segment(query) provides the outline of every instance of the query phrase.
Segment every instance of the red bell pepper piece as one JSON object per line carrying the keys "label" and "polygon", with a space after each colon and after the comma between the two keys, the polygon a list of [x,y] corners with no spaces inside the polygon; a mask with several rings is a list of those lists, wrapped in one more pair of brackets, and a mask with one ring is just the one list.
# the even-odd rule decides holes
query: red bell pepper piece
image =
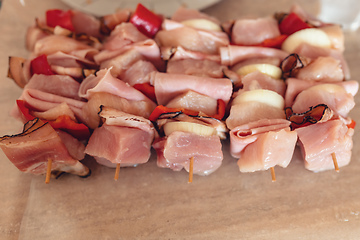
{"label": "red bell pepper piece", "polygon": [[[89,139],[90,135],[90,131],[88,127],[84,124],[82,123],[78,123],[71,119],[70,116],[66,115],[61,115],[55,120],[49,121],[51,120],[43,120],[42,118],[42,121],[47,122],[55,129],[60,129],[64,131],[81,140]],[[27,103],[23,100],[17,100],[16,103],[26,122],[34,119],[35,117],[30,114],[30,108],[25,104]]]}
{"label": "red bell pepper piece", "polygon": [[63,130],[68,133],[77,138],[83,140],[87,139],[90,137],[90,133],[89,129],[86,125],[82,123],[78,123],[71,119],[70,116],[66,115],[62,115],[57,118],[57,119],[52,121],[48,121],[51,126],[55,129],[58,129]]}
{"label": "red bell pepper piece", "polygon": [[266,39],[261,43],[261,46],[264,47],[276,48],[280,49],[282,45],[282,44],[286,39],[289,36],[287,35],[282,34],[274,38]]}
{"label": "red bell pepper piece", "polygon": [[[181,112],[188,115],[193,116],[198,116],[199,114],[199,112],[192,110],[181,108],[169,108],[162,105],[158,105],[154,110],[149,117],[150,122],[151,121],[155,121],[163,114],[168,113],[172,113]],[[217,114],[216,114],[210,117],[220,120],[224,117],[226,109],[226,105],[224,101],[222,99],[218,99],[217,102]]]}
{"label": "red bell pepper piece", "polygon": [[310,28],[310,26],[297,15],[297,14],[293,12],[284,17],[284,18],[279,24],[279,29],[281,33],[281,34],[290,35],[298,31],[303,29]]}
{"label": "red bell pepper piece", "polygon": [[133,85],[133,87],[141,92],[145,95],[150,99],[155,102],[157,102],[155,93],[154,86],[153,86],[149,83],[143,83],[141,84],[137,84]]}
{"label": "red bell pepper piece", "polygon": [[53,75],[54,74],[47,60],[47,56],[44,54],[33,59],[30,64],[30,70],[32,75],[35,74]]}
{"label": "red bell pepper piece", "polygon": [[18,108],[22,114],[26,122],[34,119],[35,117],[30,114],[30,110],[28,106],[26,106],[26,102],[23,100],[16,100],[16,105],[17,103]]}
{"label": "red bell pepper piece", "polygon": [[130,22],[136,26],[138,30],[150,38],[153,38],[160,28],[162,23],[162,18],[151,11],[149,10],[141,4],[139,3],[133,15],[130,20]]}
{"label": "red bell pepper piece", "polygon": [[224,118],[226,110],[226,106],[225,102],[221,99],[218,99],[217,102],[217,114],[216,114],[212,116],[210,116],[219,120],[222,120]]}
{"label": "red bell pepper piece", "polygon": [[58,9],[53,9],[46,11],[46,23],[49,27],[53,27],[59,26],[63,28],[67,29],[73,32],[75,30],[72,21],[72,14],[70,10],[66,11],[65,11]]}
{"label": "red bell pepper piece", "polygon": [[172,113],[181,112],[188,115],[195,116],[199,114],[197,111],[190,110],[182,108],[169,108],[162,105],[158,105],[150,115],[149,118],[150,121],[156,121],[160,116],[161,115],[167,113]]}
{"label": "red bell pepper piece", "polygon": [[350,128],[354,129],[356,125],[356,121],[352,119],[351,118],[351,123],[346,126],[349,128]]}

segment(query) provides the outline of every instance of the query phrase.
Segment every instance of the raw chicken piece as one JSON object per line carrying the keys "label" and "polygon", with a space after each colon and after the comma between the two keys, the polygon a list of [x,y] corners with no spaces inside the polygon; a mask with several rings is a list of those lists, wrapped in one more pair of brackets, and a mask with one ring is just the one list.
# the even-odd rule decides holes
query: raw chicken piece
{"label": "raw chicken piece", "polygon": [[157,163],[159,167],[169,168],[175,171],[179,171],[184,168],[189,172],[189,166],[190,158],[194,156],[193,174],[204,175],[209,175],[219,168],[223,159],[222,146],[219,137],[215,135],[209,136],[201,136],[193,133],[176,131],[172,133],[164,138],[159,139],[154,142],[153,146],[157,153]]}
{"label": "raw chicken piece", "polygon": [[272,119],[270,120],[264,119],[243,125],[234,128],[230,133],[230,149],[232,157],[239,158],[238,163],[237,163],[241,172],[252,172],[262,170],[266,170],[277,165],[286,168],[291,161],[297,140],[297,133],[294,131],[290,131],[290,122],[284,119]]}
{"label": "raw chicken piece", "polygon": [[112,108],[103,107],[99,114],[105,121],[101,127],[95,129],[89,140],[88,144],[84,152],[94,157],[99,163],[114,167],[119,163],[123,166],[133,166],[147,162],[151,154],[150,148],[154,137],[154,129],[151,122],[145,118],[126,113]]}
{"label": "raw chicken piece", "polygon": [[316,172],[334,169],[334,163],[332,157],[332,153],[335,153],[337,161],[338,167],[342,167],[349,164],[351,157],[351,150],[353,146],[352,137],[355,129],[347,127],[343,120],[337,119],[321,123],[319,123],[296,129],[298,135],[302,153],[305,163],[306,169]]}

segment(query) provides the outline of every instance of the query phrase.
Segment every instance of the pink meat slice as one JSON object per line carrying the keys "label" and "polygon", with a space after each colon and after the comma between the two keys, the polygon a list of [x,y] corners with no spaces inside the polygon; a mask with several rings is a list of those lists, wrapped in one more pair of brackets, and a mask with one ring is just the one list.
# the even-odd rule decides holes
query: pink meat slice
{"label": "pink meat slice", "polygon": [[341,52],[343,52],[345,50],[344,43],[345,40],[343,30],[341,26],[337,24],[329,24],[327,25],[322,26],[318,29],[320,29],[326,33],[330,40],[332,45],[332,48],[339,50]]}
{"label": "pink meat slice", "polygon": [[159,70],[164,69],[164,62],[161,58],[160,51],[159,47],[153,39],[147,39],[147,40],[127,45],[117,50],[103,50],[98,54],[94,56],[95,61],[100,64],[100,68],[108,68],[113,67],[112,73],[117,76],[125,69],[129,68],[132,64],[141,59],[150,61]]}
{"label": "pink meat slice", "polygon": [[263,119],[285,119],[285,114],[284,110],[276,107],[271,106],[265,103],[250,101],[252,102],[247,102],[236,104],[231,106],[230,113],[226,121],[227,126],[230,130],[242,125],[246,124]]}
{"label": "pink meat slice", "polygon": [[[83,119],[82,108],[84,106],[85,102],[74,99],[69,98],[45,92],[35,89],[27,89],[22,92],[22,94],[19,99],[25,101],[30,108],[36,111],[43,112],[47,111],[58,106],[63,103],[66,103],[73,112],[75,114],[76,118],[80,120]],[[21,115],[16,105],[12,110],[11,115],[16,118],[20,118]]]}
{"label": "pink meat slice", "polygon": [[[330,83],[330,82],[325,82],[305,81],[294,78],[290,78],[286,79],[286,81],[287,86],[285,96],[285,107],[291,107],[297,95],[303,91],[313,86],[326,83]],[[355,80],[346,80],[348,81],[335,82],[331,82],[332,83],[330,84],[335,84],[343,87],[345,91],[353,96],[357,94],[359,87],[359,82]]]}
{"label": "pink meat slice", "polygon": [[281,62],[282,61],[278,58],[274,57],[262,57],[258,58],[252,58],[239,62],[230,68],[234,71],[236,71],[242,67],[246,65],[255,64],[270,64],[276,66],[280,66]]}
{"label": "pink meat slice", "polygon": [[111,50],[115,50],[120,49],[127,45],[137,42],[144,41],[149,38],[142,34],[132,23],[126,22],[128,23],[122,23],[116,26],[114,30],[111,33],[109,37],[108,37],[103,45],[103,49]]}
{"label": "pink meat slice", "polygon": [[190,90],[209,96],[215,99],[222,99],[226,103],[228,103],[232,94],[232,84],[230,80],[226,78],[217,78],[201,77],[189,75],[181,74],[172,74],[166,73],[154,72],[150,74],[151,78],[150,82],[154,84],[156,97],[159,105],[165,105],[172,99],[177,96]]}
{"label": "pink meat slice", "polygon": [[219,137],[215,135],[209,136],[202,136],[191,133],[176,131],[167,136],[165,140],[159,140],[154,143],[153,146],[157,152],[158,156],[157,163],[159,167],[165,168],[169,168],[175,171],[179,171],[184,168],[187,171],[189,171],[190,158],[194,157],[193,173],[200,175],[208,175],[212,173],[220,167],[223,159],[222,146]]}
{"label": "pink meat slice", "polygon": [[35,26],[32,26],[28,28],[26,33],[25,44],[27,50],[29,51],[33,51],[35,47],[36,42],[41,39],[46,37],[50,34],[44,32],[44,31],[39,28]]}
{"label": "pink meat slice", "polygon": [[[98,53],[98,50],[94,49],[90,50],[85,50],[81,52],[77,51],[74,51],[70,53],[66,53],[59,51],[54,53],[47,56],[47,59],[50,65],[60,66],[65,67],[74,67],[91,68],[95,68],[98,66],[95,62],[88,59],[86,57],[88,54],[91,55]],[[79,57],[81,56],[79,55],[85,55],[83,56]]]}
{"label": "pink meat slice", "polygon": [[104,92],[112,94],[129,100],[144,101],[148,101],[153,102],[148,98],[144,94],[132,87],[128,84],[115,77],[110,73],[111,69],[103,69],[98,71],[96,75],[91,75],[85,79],[81,84],[79,90],[79,96],[88,99],[95,93]]}
{"label": "pink meat slice", "polygon": [[344,74],[345,79],[350,79],[350,70],[346,60],[345,59],[342,52],[340,50],[334,49],[330,49],[313,46],[305,43],[302,43],[293,51],[303,57],[307,57],[313,59],[315,59],[322,56],[323,57],[327,57],[329,56],[334,58],[340,61],[340,65],[342,70]]}
{"label": "pink meat slice", "polygon": [[297,134],[295,131],[291,131],[289,126],[290,122],[284,119],[273,119],[271,120],[264,119],[257,121],[234,128],[230,133],[230,151],[232,156],[239,159],[237,163],[241,172],[252,172],[262,170],[266,170],[277,165],[286,168],[291,161],[297,140]]}
{"label": "pink meat slice", "polygon": [[309,64],[303,68],[301,68],[298,72],[295,77],[302,80],[311,81],[317,81],[336,82],[343,81],[344,79],[344,74],[340,64],[340,61],[332,57],[322,57],[320,56],[314,60]]}
{"label": "pink meat slice", "polygon": [[153,64],[149,61],[143,60],[139,60],[136,62],[118,76],[123,81],[127,83],[131,86],[135,85],[136,84],[149,83],[150,79],[149,74],[152,72],[157,72],[157,70]]}
{"label": "pink meat slice", "polygon": [[80,98],[78,95],[80,84],[70,76],[62,75],[52,75],[34,74],[24,88],[25,90],[30,89],[35,89],[60,96],[73,99],[80,100]]}
{"label": "pink meat slice", "polygon": [[269,76],[258,71],[257,71],[250,73],[241,78],[241,81],[243,86],[243,90],[245,91],[250,90],[261,89],[265,89],[270,90],[276,92],[282,96],[284,97],[286,89],[286,85],[284,81],[280,79],[275,79]]}
{"label": "pink meat slice", "polygon": [[180,46],[176,46],[178,47],[160,47],[162,59],[166,61],[166,60],[174,60],[172,61],[188,59],[201,60],[206,60],[213,61],[219,63],[220,63],[221,59],[219,54],[208,54],[196,51],[194,51],[188,50]]}
{"label": "pink meat slice", "polygon": [[224,71],[224,66],[217,62],[204,59],[204,60],[189,59],[186,59],[182,60],[172,60],[168,61],[167,66],[167,68],[166,73],[192,75],[204,77],[221,78],[224,76],[223,69]]}
{"label": "pink meat slice", "polygon": [[[351,94],[346,92],[345,88],[339,88],[334,91],[329,91],[325,89],[314,89],[310,88],[305,90],[298,94],[292,106],[293,112],[299,113],[306,112],[310,107],[315,106],[319,104],[326,104],[329,108],[333,110],[335,115],[339,115],[343,117],[347,117],[348,113],[353,109],[355,105],[354,98]],[[321,86],[320,84],[316,86]]]}
{"label": "pink meat slice", "polygon": [[202,112],[209,116],[215,115],[217,112],[217,100],[205,95],[197,93],[193,91],[189,91],[185,93],[180,95],[179,95],[170,101],[166,106],[170,108],[184,108],[189,110],[193,110],[198,112]]}
{"label": "pink meat slice", "polygon": [[49,55],[55,53],[59,51],[66,53],[69,53],[76,50],[91,49],[92,49],[92,47],[74,39],[60,35],[50,35],[40,39],[35,43],[34,48],[34,54],[37,55],[43,55],[41,54]]}
{"label": "pink meat slice", "polygon": [[122,111],[128,113],[143,117],[148,118],[157,105],[153,102],[148,100],[146,101],[142,101],[128,100],[124,98],[108,93],[104,92],[100,92],[92,95],[88,102],[86,102],[82,108],[82,117],[83,115],[82,121],[89,127],[93,129],[97,128],[100,122],[100,118],[98,114],[100,110],[100,106],[111,107]]}
{"label": "pink meat slice", "polygon": [[273,17],[264,17],[266,18],[248,19],[240,19],[236,20],[233,26],[231,36],[232,42],[238,45],[256,45],[262,43],[265,39],[269,39],[274,38],[281,35],[280,34],[278,23]]}
{"label": "pink meat slice", "polygon": [[342,120],[338,119],[316,124],[296,129],[298,135],[302,153],[305,163],[306,170],[317,172],[334,169],[334,163],[332,157],[332,153],[336,153],[335,154],[339,168],[348,165],[351,159],[351,150],[353,146],[352,137],[354,133],[354,129],[348,128]]}
{"label": "pink meat slice", "polygon": [[102,16],[101,19],[104,25],[102,29],[105,33],[110,34],[111,31],[118,25],[124,22],[128,22],[130,18],[132,11],[131,9],[121,8],[123,9],[117,9],[114,13]]}
{"label": "pink meat slice", "polygon": [[209,54],[217,54],[219,51],[219,47],[226,46],[229,44],[229,39],[226,33],[222,32],[210,31],[201,30],[189,27],[177,22],[171,20],[165,19],[162,25],[162,29],[156,34],[155,39],[161,47],[172,47],[181,46],[188,50],[201,52]]}
{"label": "pink meat slice", "polygon": [[100,32],[100,24],[101,24],[98,18],[97,18],[92,15],[76,10],[71,10],[71,21],[74,27],[75,31],[75,33],[81,34],[85,34],[92,37],[101,38],[102,36]]}
{"label": "pink meat slice", "polygon": [[221,63],[228,66],[231,66],[239,62],[253,58],[275,57],[281,60],[285,59],[289,54],[286,52],[278,49],[272,48],[262,47],[246,46],[242,46],[228,45],[230,46],[222,47],[220,49]]}
{"label": "pink meat slice", "polygon": [[200,12],[197,10],[183,7],[179,7],[172,16],[171,19],[171,20],[175,21],[180,22],[193,19],[204,19],[212,22],[216,24],[220,24],[220,22],[218,19],[201,12]]}
{"label": "pink meat slice", "polygon": [[[24,127],[24,131],[19,134],[11,136],[4,136],[0,138],[0,147],[12,163],[21,171],[31,173],[37,175],[46,173],[48,160],[52,160],[51,171],[63,171],[83,176],[88,175],[89,169],[78,161],[84,157],[84,153],[78,152],[80,150],[84,150],[84,146],[81,147],[81,143],[66,133],[60,133],[60,135],[48,124],[44,123],[38,119],[28,122]],[[80,148],[76,150],[72,149],[68,150],[64,140],[70,141],[71,143]]]}

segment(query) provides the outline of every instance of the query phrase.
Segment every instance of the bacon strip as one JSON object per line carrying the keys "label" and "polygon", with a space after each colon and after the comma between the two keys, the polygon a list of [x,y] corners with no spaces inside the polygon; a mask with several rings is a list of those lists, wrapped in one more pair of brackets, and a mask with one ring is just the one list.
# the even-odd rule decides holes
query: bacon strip
{"label": "bacon strip", "polygon": [[[52,159],[52,165],[51,170],[54,171],[66,172],[82,176],[87,176],[89,173],[89,169],[77,160],[84,158],[84,154],[78,154],[71,150],[69,151],[73,152],[72,156],[59,135],[49,124],[45,123],[38,119],[35,119],[25,124],[23,132],[19,134],[10,136],[4,136],[0,138],[0,147],[12,163],[21,171],[38,175],[46,173],[48,160]],[[77,144],[78,150],[84,150],[84,146],[80,144]],[[68,141],[70,137],[75,142],[79,143],[69,135],[65,135]]]}

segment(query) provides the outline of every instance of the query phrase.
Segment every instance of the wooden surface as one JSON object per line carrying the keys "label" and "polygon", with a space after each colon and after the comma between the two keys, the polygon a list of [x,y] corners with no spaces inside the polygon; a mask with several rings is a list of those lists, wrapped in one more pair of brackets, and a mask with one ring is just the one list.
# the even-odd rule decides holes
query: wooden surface
{"label": "wooden surface", "polygon": [[[354,138],[353,156],[350,165],[340,169],[339,173],[332,171],[313,173],[304,169],[298,149],[288,168],[275,167],[277,180],[274,184],[271,180],[270,171],[247,174],[240,173],[236,164],[236,159],[230,157],[228,142],[225,142],[223,147],[225,158],[220,169],[208,177],[194,176],[193,183],[188,184],[188,174],[184,171],[178,172],[157,168],[154,154],[147,164],[134,168],[122,168],[118,182],[113,180],[115,170],[99,166],[91,159],[86,159],[85,163],[92,169],[92,176],[84,180],[76,176],[65,175],[44,185],[45,176],[36,176],[20,173],[0,151],[0,239],[186,239],[360,239],[360,173],[359,134],[357,126]],[[0,74],[1,78],[0,99],[2,113],[0,117],[0,135],[18,133],[23,126],[7,115],[22,91],[10,80],[6,77],[8,56],[28,57],[24,47],[24,36],[27,26],[33,23],[34,17],[42,15],[47,8],[66,7],[58,1],[27,0],[23,7],[18,0],[4,0],[0,15]],[[262,16],[269,15],[277,11],[288,11],[292,1],[234,1],[224,1],[204,11],[224,21],[244,16]],[[346,33],[346,48],[345,55],[350,67],[353,79],[360,79],[360,43],[360,32]],[[303,7],[314,14],[319,10],[319,3],[315,1],[300,1]],[[359,94],[356,96],[356,108],[351,112],[351,116],[360,124]]]}

